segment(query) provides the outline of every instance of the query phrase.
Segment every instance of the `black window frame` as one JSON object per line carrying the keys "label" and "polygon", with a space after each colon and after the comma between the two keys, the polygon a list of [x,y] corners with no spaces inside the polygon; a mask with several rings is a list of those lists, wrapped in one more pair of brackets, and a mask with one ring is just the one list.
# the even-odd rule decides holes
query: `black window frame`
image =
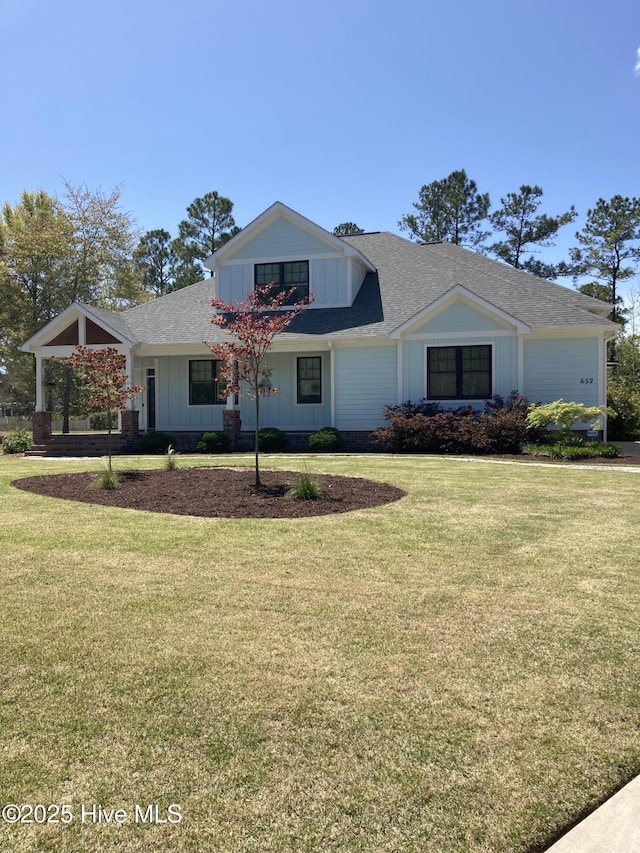
{"label": "black window frame", "polygon": [[[190,359],[188,371],[188,384],[189,406],[205,406],[222,405],[226,404],[226,398],[221,396],[224,390],[224,382],[215,380],[220,378],[220,371],[224,361],[217,359]],[[194,365],[206,364],[211,366],[209,370],[209,377],[205,379],[198,379],[194,380],[193,376],[194,372]],[[211,391],[210,398],[206,400],[194,399],[194,384],[203,387],[210,387]]]}
{"label": "black window frame", "polygon": [[[478,400],[491,397],[493,393],[493,348],[491,344],[466,344],[464,345],[454,345],[432,346],[427,347],[427,399],[440,400]],[[434,393],[432,385],[432,354],[436,351],[449,350],[454,352],[455,364],[455,394],[442,394]],[[464,351],[483,350],[488,362],[486,370],[464,370]],[[488,387],[481,393],[464,393],[465,376],[482,373],[486,375],[488,380]],[[438,371],[444,374],[453,375],[454,371]]]}
{"label": "black window frame", "polygon": [[[314,356],[296,356],[296,401],[297,405],[320,405],[323,403],[322,382],[322,356],[312,355]],[[317,376],[301,376],[302,361],[317,361]],[[319,392],[316,394],[302,394],[301,391],[302,382],[307,382],[309,381],[313,382],[315,381],[319,382]],[[311,397],[315,399],[304,399]]]}
{"label": "black window frame", "polygon": [[[270,295],[274,297],[283,292],[294,289],[294,293],[287,299],[285,305],[308,300],[310,291],[309,272],[309,260],[304,260],[267,262],[254,264],[254,289],[270,285]],[[306,278],[298,278],[294,281],[286,281],[287,277],[291,278],[294,272],[291,268],[295,265],[304,265],[306,272]]]}

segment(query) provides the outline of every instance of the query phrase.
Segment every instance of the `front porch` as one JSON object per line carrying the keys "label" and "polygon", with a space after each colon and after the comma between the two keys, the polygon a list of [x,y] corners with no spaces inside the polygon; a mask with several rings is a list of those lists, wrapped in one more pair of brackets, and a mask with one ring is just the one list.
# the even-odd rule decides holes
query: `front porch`
{"label": "front porch", "polygon": [[134,453],[138,450],[139,432],[139,413],[135,410],[123,410],[120,414],[120,430],[109,433],[104,431],[59,433],[52,432],[52,413],[48,411],[35,411],[32,416],[33,446],[27,455],[40,456],[103,456],[108,454],[111,448],[111,454]]}

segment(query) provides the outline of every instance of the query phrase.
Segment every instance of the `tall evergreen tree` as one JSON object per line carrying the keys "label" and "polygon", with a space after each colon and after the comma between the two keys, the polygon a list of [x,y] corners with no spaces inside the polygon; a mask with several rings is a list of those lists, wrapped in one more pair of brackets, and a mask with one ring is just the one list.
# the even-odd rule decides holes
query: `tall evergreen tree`
{"label": "tall evergreen tree", "polygon": [[586,277],[592,278],[578,287],[580,291],[612,303],[611,319],[620,322],[622,318],[620,285],[636,276],[640,269],[640,199],[616,195],[609,201],[600,198],[593,209],[588,210],[585,227],[575,235],[579,245],[571,250],[575,283]]}
{"label": "tall evergreen tree", "polygon": [[401,230],[408,231],[412,239],[422,242],[435,242],[444,240],[473,249],[478,248],[490,233],[481,229],[481,224],[487,218],[490,205],[489,193],[478,193],[476,182],[468,178],[465,170],[458,170],[451,173],[448,177],[423,186],[419,192],[419,200],[413,204],[416,213],[405,214],[398,223]]}
{"label": "tall evergreen tree", "polygon": [[174,244],[174,250],[182,263],[188,267],[195,263],[201,271],[198,280],[204,277],[204,269],[199,262],[203,261],[239,231],[232,214],[233,204],[230,199],[219,195],[218,191],[212,191],[200,198],[196,198],[187,208],[188,218],[179,223],[179,234]]}
{"label": "tall evergreen tree", "polygon": [[333,229],[333,235],[340,237],[344,236],[357,235],[365,233],[363,229],[359,227],[356,223],[350,222],[345,222],[340,224]]}
{"label": "tall evergreen tree", "polygon": [[148,232],[143,235],[134,253],[134,260],[138,269],[142,276],[145,289],[149,292],[161,296],[173,290],[178,259],[174,251],[170,233],[163,229],[156,229]]}
{"label": "tall evergreen tree", "polygon": [[506,197],[501,199],[502,207],[490,215],[490,222],[495,230],[504,234],[504,239],[491,245],[487,250],[507,264],[544,278],[552,279],[566,272],[566,265],[551,265],[542,262],[532,254],[527,258],[525,254],[533,251],[537,248],[553,246],[556,235],[561,227],[573,221],[578,216],[573,206],[566,212],[553,217],[538,212],[544,191],[538,186],[522,185],[517,193],[508,193]]}

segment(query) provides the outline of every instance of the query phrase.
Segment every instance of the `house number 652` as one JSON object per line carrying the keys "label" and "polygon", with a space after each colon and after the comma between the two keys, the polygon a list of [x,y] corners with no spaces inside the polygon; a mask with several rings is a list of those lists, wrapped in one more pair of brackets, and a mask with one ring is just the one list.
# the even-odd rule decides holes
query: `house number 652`
{"label": "house number 652", "polygon": [[590,377],[592,378],[581,378],[580,381],[581,384],[593,384],[594,382],[594,378]]}

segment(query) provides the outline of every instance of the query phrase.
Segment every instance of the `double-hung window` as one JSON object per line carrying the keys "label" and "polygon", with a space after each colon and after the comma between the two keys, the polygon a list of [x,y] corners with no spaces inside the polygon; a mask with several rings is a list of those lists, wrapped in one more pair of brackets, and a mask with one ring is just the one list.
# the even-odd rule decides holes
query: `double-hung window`
{"label": "double-hung window", "polygon": [[297,357],[297,375],[296,379],[297,389],[297,404],[318,404],[322,403],[322,359],[318,356],[313,356],[309,357]]}
{"label": "double-hung window", "polygon": [[269,286],[269,296],[274,297],[282,292],[293,291],[287,299],[287,304],[291,304],[308,299],[309,295],[309,261],[299,261],[268,263],[255,264],[255,288]]}
{"label": "double-hung window", "polygon": [[223,362],[219,360],[205,359],[207,360],[189,360],[189,405],[213,405],[226,403],[223,395],[224,384],[220,377]]}
{"label": "double-hung window", "polygon": [[429,399],[482,399],[492,396],[492,349],[490,345],[474,345],[472,346],[458,346],[428,347],[427,352],[427,395]]}

